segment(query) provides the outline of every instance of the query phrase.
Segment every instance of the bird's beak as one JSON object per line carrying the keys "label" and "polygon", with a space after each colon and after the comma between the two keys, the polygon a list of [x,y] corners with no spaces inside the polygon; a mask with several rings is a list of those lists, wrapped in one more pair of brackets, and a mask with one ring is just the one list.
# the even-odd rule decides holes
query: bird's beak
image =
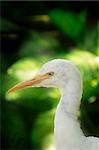
{"label": "bird's beak", "polygon": [[8,90],[8,93],[14,92],[21,89],[29,87],[38,85],[40,83],[44,80],[49,78],[47,74],[43,74],[45,75],[39,75],[34,77],[33,79],[19,83],[14,86]]}

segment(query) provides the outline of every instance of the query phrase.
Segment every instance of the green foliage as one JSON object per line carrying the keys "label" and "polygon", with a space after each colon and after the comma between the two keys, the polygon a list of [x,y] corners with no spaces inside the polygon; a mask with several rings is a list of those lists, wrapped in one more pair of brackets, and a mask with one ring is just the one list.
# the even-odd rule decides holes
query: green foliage
{"label": "green foliage", "polygon": [[91,52],[96,55],[99,56],[99,34],[98,36],[99,32],[99,27],[98,22],[95,27],[96,28],[89,29],[87,30],[83,39],[82,42],[78,43],[79,47],[83,49],[84,51],[84,49],[90,52]]}
{"label": "green foliage", "polygon": [[[45,145],[46,145],[46,148],[51,144],[53,143],[53,140],[51,141],[47,141],[47,143],[45,144],[45,142],[44,142],[48,137],[52,132],[53,134],[54,126],[53,128],[53,123],[54,117],[53,117],[55,112],[53,111],[55,110],[50,110],[52,111],[49,111],[40,115],[39,116],[34,125],[32,131],[31,135],[31,139],[33,144],[33,148],[36,149],[41,149],[43,147],[45,150]],[[53,139],[53,137],[51,138]]]}
{"label": "green foliage", "polygon": [[[28,34],[28,35],[24,42],[23,42],[21,47],[20,48],[19,55],[22,57],[36,57],[36,59],[38,55],[41,56],[43,56],[43,59],[42,60],[46,59],[47,61],[48,57],[47,56],[49,56],[55,53],[55,49],[56,51],[59,46],[59,43],[54,37],[47,34],[41,33],[30,31]],[[40,57],[38,61],[38,62],[41,61]],[[45,56],[45,59],[44,57]],[[47,57],[47,60],[46,58]]]}
{"label": "green foliage", "polygon": [[14,23],[9,21],[5,19],[1,19],[0,21],[1,21],[0,31],[2,32],[6,32],[18,30],[20,29],[19,26]]}
{"label": "green foliage", "polygon": [[26,146],[25,144],[26,140],[26,133],[24,121],[23,121],[19,112],[19,107],[16,105],[10,103],[8,104],[7,102],[3,102],[2,108],[1,111],[2,115],[1,118],[2,124],[1,131],[3,134],[2,133],[3,138],[6,143],[5,147],[6,145],[6,149],[7,148],[9,149],[10,146],[10,149],[19,149],[26,148],[25,146]]}
{"label": "green foliage", "polygon": [[[82,118],[84,127],[87,135],[88,134],[98,135],[99,128],[99,124],[98,120],[99,112],[98,102],[99,88],[99,60],[98,56],[99,50],[99,39],[98,35],[99,29],[99,23],[91,25],[88,16],[88,11],[84,9],[78,13],[79,12],[74,12],[68,9],[68,11],[61,9],[51,9],[46,11],[46,17],[50,21],[38,20],[42,18],[42,15],[38,17],[35,7],[29,3],[29,5],[26,4],[22,5],[8,5],[9,10],[7,15],[7,19],[4,15],[1,20],[1,33],[5,44],[7,41],[7,47],[4,43],[2,52],[3,57],[2,65],[3,71],[0,75],[0,85],[2,85],[0,92],[2,107],[1,111],[2,113],[1,122],[2,120],[2,125],[1,130],[3,139],[6,143],[5,149],[14,149],[12,150],[21,149],[46,150],[53,149],[53,123],[55,111],[60,95],[59,91],[57,89],[35,88],[30,88],[18,91],[13,93],[7,94],[7,90],[18,82],[26,80],[33,78],[38,71],[41,66],[46,62],[52,59],[58,58],[69,59],[77,66],[81,73],[83,81],[83,89],[84,91],[82,97],[83,104],[82,109],[83,109]],[[41,3],[37,6],[41,8]]]}
{"label": "green foliage", "polygon": [[71,38],[76,41],[77,40],[78,42],[82,29],[84,28],[86,19],[85,16],[85,12],[83,12],[78,15],[71,12],[67,12],[62,10],[58,10],[59,9],[55,10],[52,10],[49,14],[51,21],[62,31],[65,35],[70,37]]}

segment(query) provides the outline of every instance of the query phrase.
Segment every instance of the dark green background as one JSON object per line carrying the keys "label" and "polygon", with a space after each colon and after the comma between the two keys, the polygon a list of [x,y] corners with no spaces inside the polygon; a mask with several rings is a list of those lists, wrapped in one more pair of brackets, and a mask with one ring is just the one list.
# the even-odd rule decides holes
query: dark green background
{"label": "dark green background", "polygon": [[53,146],[53,124],[55,111],[60,95],[59,91],[56,89],[36,88],[24,89],[8,95],[6,92],[10,87],[19,82],[25,80],[29,79],[35,75],[40,66],[49,60],[57,58],[69,59],[75,64],[81,72],[84,86],[83,87],[84,92],[83,93],[81,107],[81,117],[80,115],[81,126],[83,130],[86,135],[90,135],[99,136],[99,89],[98,85],[99,79],[99,39],[98,6],[98,2],[64,2],[66,1],[58,2],[44,2],[40,1],[36,2],[1,1],[1,26],[0,30],[1,40],[1,62],[0,85],[1,85],[0,94],[1,99],[0,102],[2,107],[0,108],[1,112],[1,124],[0,128],[1,136],[1,148],[3,149],[18,150],[22,149],[27,150],[31,149],[34,150],[48,150],[49,147]]}

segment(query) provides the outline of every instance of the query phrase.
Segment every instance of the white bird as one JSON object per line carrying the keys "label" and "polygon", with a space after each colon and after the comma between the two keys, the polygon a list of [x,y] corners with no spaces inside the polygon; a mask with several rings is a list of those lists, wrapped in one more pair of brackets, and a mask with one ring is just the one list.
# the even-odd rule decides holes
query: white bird
{"label": "white bird", "polygon": [[52,60],[45,64],[43,66],[38,73],[39,74],[32,79],[31,80],[20,83],[11,88],[8,92],[12,92],[26,87],[32,87],[30,86],[37,87],[58,87],[61,93],[61,98],[58,105],[56,112],[54,125],[54,129],[55,143],[56,150],[99,150],[99,138],[93,137],[86,137],[80,127],[80,124],[77,118],[77,114],[79,110],[80,102],[80,100],[82,96],[82,80],[79,72],[75,66],[70,61],[62,59],[54,59],[56,60]]}

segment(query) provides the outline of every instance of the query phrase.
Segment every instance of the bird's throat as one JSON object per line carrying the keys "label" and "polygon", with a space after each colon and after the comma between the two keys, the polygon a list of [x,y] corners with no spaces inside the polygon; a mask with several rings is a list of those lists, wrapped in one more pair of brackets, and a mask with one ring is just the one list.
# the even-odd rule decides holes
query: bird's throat
{"label": "bird's throat", "polygon": [[61,98],[59,104],[62,105],[63,109],[70,114],[72,114],[76,117],[78,113],[80,106],[81,99],[82,95],[82,83],[80,79],[79,78],[79,82],[75,80],[76,81],[72,80],[69,82],[68,83],[68,84],[63,86],[63,87],[60,88],[61,94]]}

